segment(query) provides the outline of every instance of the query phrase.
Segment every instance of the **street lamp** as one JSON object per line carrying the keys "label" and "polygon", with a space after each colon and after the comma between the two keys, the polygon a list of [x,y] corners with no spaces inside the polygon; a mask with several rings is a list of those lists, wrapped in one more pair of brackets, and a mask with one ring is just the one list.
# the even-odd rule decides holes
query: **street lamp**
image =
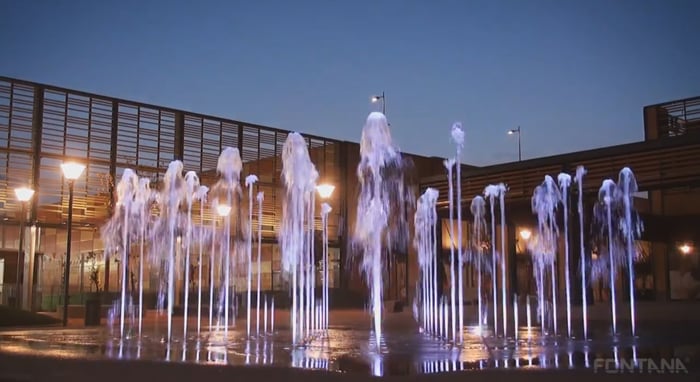
{"label": "street lamp", "polygon": [[22,268],[24,263],[23,254],[24,225],[26,216],[26,204],[32,197],[34,193],[34,190],[27,187],[20,187],[15,189],[15,194],[20,203],[21,208],[20,217],[18,254],[17,259],[16,286],[16,307],[21,307],[21,285],[20,281],[23,275]]}
{"label": "street lamp", "polygon": [[529,240],[529,239],[531,236],[531,232],[529,229],[525,228],[523,229],[521,229],[519,233],[521,238],[524,240]]}
{"label": "street lamp", "polygon": [[518,125],[517,129],[512,129],[507,132],[509,136],[517,133],[518,137],[518,157],[520,162],[522,160],[521,151],[521,127],[519,126]]}
{"label": "street lamp", "polygon": [[72,217],[74,183],[81,175],[85,168],[85,165],[73,162],[62,163],[61,166],[64,176],[68,180],[69,190],[68,221],[67,222],[67,240],[66,255],[64,275],[64,296],[63,319],[63,326],[67,326],[68,316],[69,283],[70,261],[71,251]]}
{"label": "street lamp", "polygon": [[386,114],[386,100],[384,91],[382,91],[381,95],[375,95],[370,98],[371,102],[374,103],[379,102],[381,99],[382,103],[382,112],[385,116]]}
{"label": "street lamp", "polygon": [[217,210],[217,214],[221,217],[225,217],[229,215],[231,210],[231,206],[226,204],[218,204],[216,208]]}
{"label": "street lamp", "polygon": [[692,250],[692,248],[689,244],[685,243],[679,247],[680,251],[685,255],[689,254]]}
{"label": "street lamp", "polygon": [[322,199],[326,199],[330,198],[335,188],[336,187],[330,184],[321,184],[315,187]]}

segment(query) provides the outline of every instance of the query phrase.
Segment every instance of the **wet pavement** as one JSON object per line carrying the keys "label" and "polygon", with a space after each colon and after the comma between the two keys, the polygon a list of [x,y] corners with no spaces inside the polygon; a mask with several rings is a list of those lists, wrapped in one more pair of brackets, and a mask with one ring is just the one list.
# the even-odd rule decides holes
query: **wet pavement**
{"label": "wet pavement", "polygon": [[[0,352],[23,356],[39,355],[65,359],[108,360],[135,360],[194,364],[278,367],[333,371],[349,374],[381,376],[401,376],[474,370],[511,369],[533,370],[550,369],[596,372],[603,368],[615,368],[629,371],[647,369],[650,363],[669,372],[680,367],[692,373],[700,372],[700,334],[697,329],[689,330],[681,325],[667,325],[662,322],[642,326],[638,336],[622,335],[611,337],[606,322],[591,322],[589,339],[569,338],[561,334],[542,336],[538,328],[520,326],[517,339],[496,337],[486,331],[480,336],[475,327],[465,327],[463,343],[459,345],[420,333],[410,314],[398,314],[387,316],[384,333],[378,347],[369,328],[364,312],[346,312],[336,318],[328,331],[320,331],[309,337],[304,346],[291,346],[291,333],[284,325],[284,313],[280,312],[279,325],[272,334],[246,336],[245,321],[239,319],[235,328],[230,328],[226,338],[222,329],[202,327],[198,336],[195,322],[190,322],[188,336],[182,336],[183,319],[174,319],[172,341],[165,341],[166,327],[162,319],[152,317],[144,322],[142,334],[138,336],[137,325],[126,325],[125,336],[121,338],[119,325],[107,325],[95,328],[75,327],[63,328],[19,329],[0,332]],[[621,324],[620,333],[624,332],[625,326]]]}

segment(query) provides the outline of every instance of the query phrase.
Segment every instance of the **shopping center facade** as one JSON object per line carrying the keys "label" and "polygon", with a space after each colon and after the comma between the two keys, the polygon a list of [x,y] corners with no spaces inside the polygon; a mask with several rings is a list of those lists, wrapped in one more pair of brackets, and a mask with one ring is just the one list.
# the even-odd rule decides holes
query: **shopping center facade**
{"label": "shopping center facade", "polygon": [[[121,287],[119,258],[106,256],[99,231],[114,209],[115,183],[127,167],[150,179],[153,189],[158,187],[171,160],[182,160],[185,171],[196,171],[206,186],[215,183],[217,158],[225,147],[238,148],[244,163],[242,178],[252,173],[259,177],[255,192],[264,191],[261,289],[284,294],[287,287],[281,273],[280,251],[277,242],[283,195],[281,150],[289,131],[180,110],[15,79],[0,77],[0,277],[0,303],[36,310],[55,310],[61,303],[66,250],[69,201],[68,184],[61,174],[60,164],[70,160],[86,164],[86,170],[74,185],[69,291],[71,304],[81,304],[86,296],[99,290],[108,298]],[[700,285],[699,258],[695,243],[700,243],[698,224],[700,220],[700,141],[698,131],[700,97],[645,107],[645,141],[635,143],[487,167],[462,166],[462,181],[464,242],[469,242],[469,201],[489,184],[503,182],[507,184],[507,253],[509,294],[530,294],[532,271],[520,232],[535,229],[529,200],[534,187],[548,174],[555,176],[561,171],[572,173],[578,165],[586,165],[586,209],[590,211],[603,178],[617,178],[618,170],[627,165],[635,171],[641,191],[635,201],[647,227],[640,241],[650,256],[638,264],[638,293],[653,299],[695,299],[693,279]],[[319,182],[336,186],[327,202],[333,209],[329,217],[330,281],[338,305],[362,305],[366,292],[351,241],[358,189],[356,169],[359,159],[359,144],[304,134],[311,158],[320,174]],[[441,256],[448,258],[450,234],[447,230],[447,179],[441,159],[406,154],[413,164],[410,175],[415,197],[429,186],[440,190]],[[415,250],[409,245],[406,253],[395,253],[384,278],[387,300],[411,301],[418,272]],[[28,203],[18,202],[14,190],[24,185],[36,191]],[[145,282],[146,289],[153,294],[160,280],[154,271]],[[472,271],[465,273],[468,302],[474,287]],[[209,225],[216,215],[207,210],[202,222]]]}

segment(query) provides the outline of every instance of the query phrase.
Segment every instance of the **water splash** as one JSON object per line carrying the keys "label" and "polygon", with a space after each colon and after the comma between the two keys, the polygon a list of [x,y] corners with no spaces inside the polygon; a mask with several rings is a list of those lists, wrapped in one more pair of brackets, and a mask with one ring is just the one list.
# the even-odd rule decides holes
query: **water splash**
{"label": "water splash", "polygon": [[565,266],[565,283],[566,305],[567,329],[567,334],[570,338],[572,334],[571,321],[571,296],[569,262],[569,248],[568,219],[569,216],[568,211],[568,193],[571,183],[571,175],[564,173],[560,173],[558,176],[558,181],[562,199],[564,223]]}
{"label": "water splash", "polygon": [[[264,192],[261,191],[257,193],[256,199],[258,204],[258,211],[257,242],[257,298],[256,321],[256,335],[260,336],[260,321],[261,299],[261,280],[262,270],[261,266],[262,238],[262,228]],[[266,308],[265,310],[265,316],[267,313]]]}
{"label": "water splash", "polygon": [[486,220],[485,216],[486,210],[486,202],[483,197],[477,195],[472,200],[470,208],[473,217],[471,251],[472,255],[471,262],[476,265],[477,277],[477,290],[478,312],[478,328],[479,334],[483,333],[482,326],[484,323],[483,311],[482,276],[483,272],[482,265],[484,262],[484,246],[486,229]]}
{"label": "water splash", "polygon": [[[492,252],[491,275],[492,284],[493,310],[494,335],[498,336],[498,313],[497,272],[496,268],[498,261],[497,250],[495,241],[496,235],[495,201],[498,197],[501,208],[501,216],[504,217],[504,206],[502,199],[506,191],[506,186],[502,183],[495,185],[488,185],[484,190],[484,195],[489,201],[491,216],[491,240]],[[503,286],[503,315],[507,316],[507,307],[505,297],[505,284]],[[504,316],[503,334],[506,335],[506,327],[507,317]],[[504,275],[505,263],[505,259],[501,257],[502,269]],[[505,219],[500,223],[503,227],[505,224]],[[502,249],[501,254],[505,254]],[[502,281],[505,283],[505,277]]]}
{"label": "water splash", "polygon": [[299,133],[290,133],[284,143],[282,157],[283,164],[282,175],[286,190],[283,206],[283,214],[279,238],[282,250],[282,268],[286,277],[292,277],[292,312],[290,316],[292,332],[292,341],[295,346],[304,337],[304,314],[308,307],[304,305],[305,289],[305,275],[309,275],[308,252],[313,245],[307,230],[313,230],[313,216],[309,212],[313,203],[316,183],[318,173],[310,159],[306,142]]}
{"label": "water splash", "polygon": [[450,294],[452,325],[452,336],[453,340],[456,339],[456,322],[454,318],[456,314],[456,286],[454,281],[456,280],[455,273],[455,245],[461,247],[461,242],[455,243],[454,216],[453,175],[453,171],[456,161],[453,157],[444,161],[444,165],[447,170],[448,176],[448,184],[449,222],[450,252]]}
{"label": "water splash", "polygon": [[185,199],[187,206],[187,218],[185,226],[185,264],[183,269],[185,278],[184,289],[184,308],[183,333],[183,337],[187,338],[189,306],[190,264],[190,255],[193,239],[192,206],[196,198],[196,194],[199,188],[199,179],[197,175],[194,171],[188,171],[184,178],[186,187],[185,192]]}
{"label": "water splash", "polygon": [[[618,246],[614,229],[612,216],[614,204],[614,199],[617,186],[612,179],[605,179],[599,190],[599,199],[605,215],[605,222],[604,226],[607,232],[607,259],[606,264],[608,268],[609,276],[610,300],[611,304],[612,330],[613,335],[617,334],[616,290],[615,281],[618,264],[618,253],[615,246]],[[597,214],[599,217],[603,214],[599,213]]]}
{"label": "water splash", "polygon": [[370,304],[373,317],[373,326],[376,344],[380,343],[382,331],[382,280],[383,264],[382,257],[385,250],[390,257],[396,248],[397,252],[405,252],[408,239],[408,226],[405,218],[407,206],[413,199],[404,177],[405,164],[398,149],[393,145],[386,117],[381,113],[373,112],[368,117],[362,132],[360,147],[360,161],[357,170],[360,187],[354,235],[354,245],[362,255],[362,269],[366,277],[366,281],[370,288]]}
{"label": "water splash", "polygon": [[586,270],[587,265],[586,262],[585,243],[584,238],[584,221],[583,198],[583,178],[586,173],[585,166],[578,166],[576,170],[575,181],[578,186],[578,210],[580,234],[580,269],[581,273],[582,303],[582,315],[584,339],[588,339],[587,305],[587,293]]}
{"label": "water splash", "polygon": [[[436,205],[438,195],[438,191],[432,188],[428,188],[418,199],[414,219],[414,246],[417,251],[418,260],[420,271],[419,283],[417,285],[417,291],[416,298],[420,297],[420,302],[421,306],[420,313],[422,320],[419,321],[424,332],[434,334],[436,334],[432,323],[437,321],[436,295],[437,281],[433,276],[433,271],[436,261],[437,238],[436,229],[437,218]],[[413,302],[416,306],[416,316],[418,316],[417,302]]]}
{"label": "water splash", "polygon": [[545,323],[545,301],[544,284],[546,269],[550,268],[552,318],[554,333],[557,334],[556,283],[556,255],[558,231],[555,213],[558,205],[561,201],[561,194],[552,177],[547,175],[542,183],[534,189],[532,200],[532,211],[536,214],[538,222],[538,232],[537,239],[530,241],[533,260],[533,266],[539,297],[538,301],[539,313],[543,334]]}
{"label": "water splash", "polygon": [[255,175],[248,175],[245,180],[245,185],[248,189],[249,213],[247,239],[247,294],[247,305],[246,314],[247,316],[246,321],[247,335],[250,336],[251,326],[251,301],[252,279],[252,243],[253,231],[252,227],[253,221],[253,186],[258,181],[258,177]]}
{"label": "water splash", "polygon": [[458,305],[459,309],[458,316],[459,338],[459,342],[463,344],[464,338],[464,300],[463,269],[465,261],[464,254],[464,250],[462,242],[462,198],[461,194],[462,186],[461,170],[462,156],[462,152],[464,145],[464,132],[461,123],[458,122],[452,125],[451,135],[456,147],[456,160],[457,164],[456,168],[457,190],[457,243],[459,243],[458,250]]}
{"label": "water splash", "polygon": [[639,238],[643,229],[642,223],[634,209],[634,205],[633,196],[638,190],[636,179],[631,169],[625,166],[620,172],[618,181],[619,191],[618,199],[622,199],[623,217],[620,226],[626,246],[627,262],[628,279],[630,302],[630,312],[631,332],[632,336],[636,336],[636,315],[635,311],[634,280],[634,259],[636,255],[635,240]]}

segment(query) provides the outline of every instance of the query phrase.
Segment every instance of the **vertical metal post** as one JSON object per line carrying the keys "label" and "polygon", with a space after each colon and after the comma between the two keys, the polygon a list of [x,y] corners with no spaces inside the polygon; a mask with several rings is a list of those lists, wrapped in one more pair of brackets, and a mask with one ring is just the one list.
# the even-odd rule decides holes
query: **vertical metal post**
{"label": "vertical metal post", "polygon": [[67,241],[65,265],[64,276],[64,290],[63,323],[63,327],[67,326],[68,318],[69,287],[70,261],[71,253],[72,219],[73,198],[74,180],[69,180],[69,201],[68,210],[67,233]]}
{"label": "vertical metal post", "polygon": [[25,207],[26,202],[22,201],[20,203],[21,207],[19,231],[19,242],[17,259],[16,282],[16,290],[15,294],[16,300],[15,304],[17,308],[21,308],[21,301],[22,283],[20,282],[23,275],[23,267],[24,259],[23,261],[24,230],[24,226],[26,214]]}
{"label": "vertical metal post", "polygon": [[519,125],[518,128],[518,149],[519,161],[522,161],[521,148],[521,130]]}

